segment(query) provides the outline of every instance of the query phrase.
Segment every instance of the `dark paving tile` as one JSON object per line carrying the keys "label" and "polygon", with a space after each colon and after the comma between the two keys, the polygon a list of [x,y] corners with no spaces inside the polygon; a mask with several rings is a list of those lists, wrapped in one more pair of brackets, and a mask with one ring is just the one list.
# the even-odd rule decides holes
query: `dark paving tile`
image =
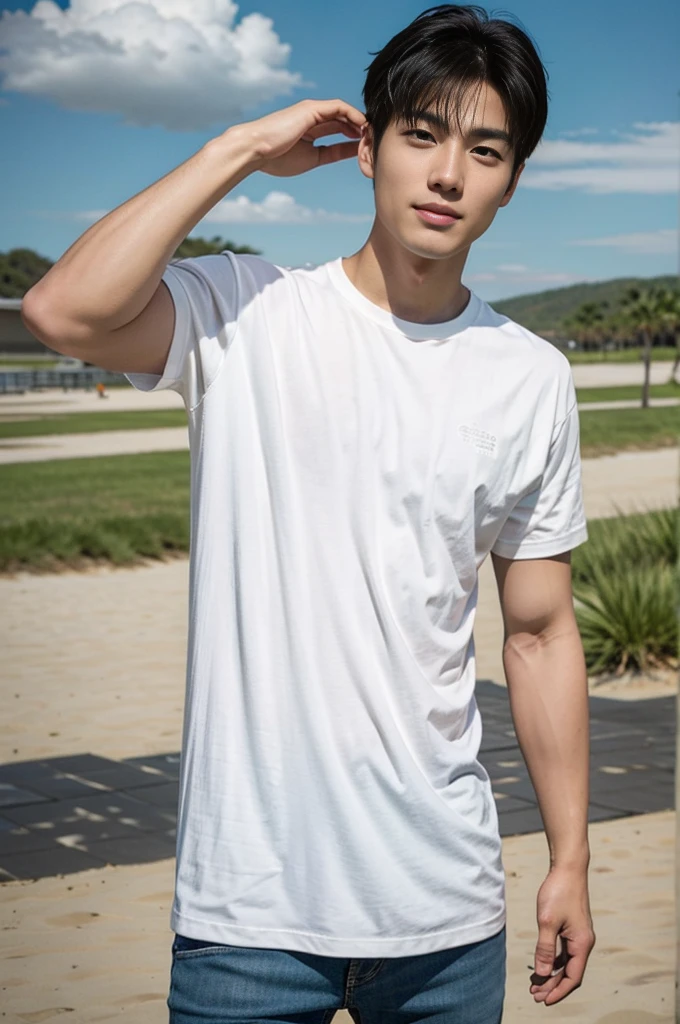
{"label": "dark paving tile", "polygon": [[488,739],[482,742],[480,749],[481,754],[497,753],[511,751],[518,749],[517,740],[505,736],[499,736],[498,738]]}
{"label": "dark paving tile", "polygon": [[112,788],[82,780],[73,778],[69,776],[55,773],[55,775],[37,778],[29,783],[32,789],[44,798],[59,801],[84,796],[89,796],[108,791]]}
{"label": "dark paving tile", "polygon": [[597,794],[591,794],[591,803],[597,806],[638,814],[651,813],[667,810],[672,810],[674,806],[674,792],[671,786],[661,786],[657,788],[651,787],[628,788],[619,792],[612,792]]}
{"label": "dark paving tile", "polygon": [[499,823],[500,833],[502,837],[543,831],[543,824],[538,808],[529,807],[521,810],[512,810],[506,813],[499,809]]}
{"label": "dark paving tile", "polygon": [[42,762],[50,767],[54,770],[81,775],[90,771],[102,770],[109,768],[116,767],[120,762],[88,753],[84,754],[46,759]]}
{"label": "dark paving tile", "polygon": [[16,762],[0,765],[0,782],[21,782],[25,784],[29,783],[31,780],[43,777],[49,777],[53,774],[54,770],[51,766],[41,761],[26,761]]}
{"label": "dark paving tile", "polygon": [[112,865],[141,864],[174,857],[176,852],[176,842],[175,838],[160,834],[151,833],[140,837],[129,837],[103,842],[87,844],[88,853],[104,860]]}
{"label": "dark paving tile", "polygon": [[106,862],[96,857],[78,850],[56,845],[48,849],[39,851],[5,855],[0,856],[0,868],[14,879],[35,879],[63,874],[70,874],[93,868],[102,868]]}
{"label": "dark paving tile", "polygon": [[147,768],[162,772],[174,778],[179,778],[180,770],[180,753],[168,753],[170,754],[156,755],[145,757],[138,757],[125,759],[122,763],[133,765],[143,768]]}
{"label": "dark paving tile", "polygon": [[11,783],[2,781],[0,784],[0,807],[6,808],[38,803],[49,802],[49,797],[25,790]]}
{"label": "dark paving tile", "polygon": [[660,770],[673,772],[675,769],[676,759],[674,755],[669,755],[664,757],[658,756],[660,757],[655,756],[653,760],[650,760],[650,766]]}
{"label": "dark paving tile", "polygon": [[591,823],[607,820],[615,820],[629,815],[618,810],[611,809],[598,806],[591,803],[588,813],[588,820]]}
{"label": "dark paving tile", "polygon": [[637,787],[653,787],[669,785],[672,781],[672,773],[652,766],[644,766],[628,765],[620,772],[612,773],[596,768],[591,769],[590,780],[591,786],[603,791],[615,790],[632,786]]}
{"label": "dark paving tile", "polygon": [[529,780],[521,780],[517,783],[508,783],[494,782],[492,778],[492,786],[493,790],[507,794],[509,796],[521,799],[530,803],[536,803],[537,800],[534,788]]}
{"label": "dark paving tile", "polygon": [[154,787],[168,782],[168,776],[146,772],[135,766],[121,763],[112,768],[101,771],[88,771],[86,777],[90,781],[105,785],[114,790],[127,790],[144,787]]}
{"label": "dark paving tile", "polygon": [[18,824],[51,831],[53,835],[83,834],[94,838],[101,832],[101,837],[126,835],[131,828],[146,831],[158,831],[174,823],[169,812],[121,792],[77,799],[55,802],[49,805],[7,808],[2,812],[5,818]]}
{"label": "dark paving tile", "polygon": [[150,787],[135,790],[134,794],[137,799],[161,807],[175,811],[177,810],[179,790],[178,789],[178,783],[176,781]]}
{"label": "dark paving tile", "polygon": [[505,814],[511,811],[520,810],[526,810],[532,807],[531,803],[523,799],[512,796],[507,796],[504,794],[499,794],[494,791],[494,796],[496,803],[498,814]]}
{"label": "dark paving tile", "polygon": [[10,855],[49,849],[55,846],[55,836],[46,830],[32,829],[16,825],[12,831],[7,830],[0,833],[0,864],[4,855]]}

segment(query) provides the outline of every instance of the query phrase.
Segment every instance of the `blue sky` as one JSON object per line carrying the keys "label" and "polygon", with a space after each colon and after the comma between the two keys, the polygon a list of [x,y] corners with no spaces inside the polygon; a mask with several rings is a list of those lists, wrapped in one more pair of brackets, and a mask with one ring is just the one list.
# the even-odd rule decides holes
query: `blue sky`
{"label": "blue sky", "polygon": [[[59,0],[22,1],[0,5],[0,119],[3,195],[10,198],[0,212],[0,250],[26,246],[56,260],[92,222],[177,166],[231,124],[252,119],[308,96],[340,97],[360,108],[365,69],[374,53],[429,4],[398,0],[348,0],[338,5],[309,0],[247,0],[237,6],[229,0]],[[680,5],[674,0],[569,0],[511,0],[505,8],[483,4],[491,12],[512,14],[534,38],[549,72],[550,114],[543,142],[529,162],[517,194],[471,251],[463,280],[488,300],[589,280],[678,272],[678,186],[680,182],[680,73],[676,54],[680,32]],[[257,173],[245,180],[198,225],[191,234],[217,235],[260,248],[266,258],[284,265],[315,263],[357,251],[369,231],[373,208],[373,191],[353,159],[294,178],[281,179]],[[248,68],[249,82],[239,70],[240,60]]]}

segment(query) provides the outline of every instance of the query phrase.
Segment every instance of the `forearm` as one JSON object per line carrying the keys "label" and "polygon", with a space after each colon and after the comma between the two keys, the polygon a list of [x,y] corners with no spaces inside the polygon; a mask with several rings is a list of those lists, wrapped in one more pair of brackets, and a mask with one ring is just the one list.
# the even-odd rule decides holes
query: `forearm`
{"label": "forearm", "polygon": [[257,167],[257,158],[249,134],[237,126],[209,142],[185,162],[105,216],[80,236],[24,298],[26,314],[46,309],[57,333],[61,324],[66,332],[78,325],[106,333],[128,324],[143,311],[155,293],[166,267],[179,244],[216,203]]}
{"label": "forearm", "polygon": [[503,657],[513,721],[519,744],[538,798],[549,847],[551,865],[587,866],[589,859],[587,826],[589,794],[589,713],[586,665],[580,636],[575,626],[544,642],[526,638],[510,638],[504,648]]}

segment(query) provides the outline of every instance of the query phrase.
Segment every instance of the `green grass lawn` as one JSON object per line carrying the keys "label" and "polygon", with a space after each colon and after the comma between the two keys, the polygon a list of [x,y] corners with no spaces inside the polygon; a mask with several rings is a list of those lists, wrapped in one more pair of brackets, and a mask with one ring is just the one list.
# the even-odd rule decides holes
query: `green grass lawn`
{"label": "green grass lawn", "polygon": [[[0,465],[0,571],[13,571],[22,568],[48,569],[82,565],[85,560],[97,559],[116,564],[129,564],[144,558],[160,558],[173,552],[187,552],[189,544],[189,452],[181,451]],[[581,451],[584,458],[624,450],[653,449],[680,444],[680,414],[677,408],[581,412]]]}
{"label": "green grass lawn", "polygon": [[145,557],[162,557],[164,553],[187,551],[189,543],[189,452],[171,452],[12,464],[0,466],[0,569],[5,571],[25,567],[47,568],[79,564],[84,559],[102,559],[118,564],[130,563]]}
{"label": "green grass lawn", "polygon": [[[575,364],[588,363],[620,363],[641,362],[642,356],[642,347],[637,347],[619,351],[605,352],[598,351],[594,352],[577,351],[565,350],[565,354],[571,363]],[[654,346],[652,350],[651,357],[652,361],[674,361],[678,350],[674,347]]]}
{"label": "green grass lawn", "polygon": [[582,457],[586,458],[626,451],[657,449],[680,444],[680,407],[644,408],[581,411],[579,415]]}
{"label": "green grass lawn", "polygon": [[[23,419],[8,415],[0,421],[0,438],[29,437],[63,434],[89,433],[116,430],[135,430],[184,426],[187,422],[186,412],[180,408],[174,409],[127,411],[79,412]],[[0,418],[2,413],[0,405]]]}
{"label": "green grass lawn", "polygon": [[[577,399],[579,403],[626,400],[641,401],[642,385],[633,385],[585,388],[576,388]],[[649,392],[651,398],[680,398],[680,383],[672,382],[656,385],[650,385]]]}

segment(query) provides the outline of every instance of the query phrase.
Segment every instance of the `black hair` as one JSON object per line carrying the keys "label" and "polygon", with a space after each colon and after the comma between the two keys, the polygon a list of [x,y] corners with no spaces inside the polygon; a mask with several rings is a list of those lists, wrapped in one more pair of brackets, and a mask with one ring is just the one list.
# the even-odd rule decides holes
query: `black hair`
{"label": "black hair", "polygon": [[363,93],[366,117],[372,128],[374,160],[385,131],[394,118],[414,127],[418,112],[430,108],[448,124],[455,123],[460,127],[461,106],[487,83],[498,92],[503,102],[514,156],[512,178],[520,164],[529,157],[540,141],[546,123],[548,106],[547,75],[536,48],[525,31],[511,22],[492,17],[480,6],[446,4],[426,9],[376,53],[368,68]]}

